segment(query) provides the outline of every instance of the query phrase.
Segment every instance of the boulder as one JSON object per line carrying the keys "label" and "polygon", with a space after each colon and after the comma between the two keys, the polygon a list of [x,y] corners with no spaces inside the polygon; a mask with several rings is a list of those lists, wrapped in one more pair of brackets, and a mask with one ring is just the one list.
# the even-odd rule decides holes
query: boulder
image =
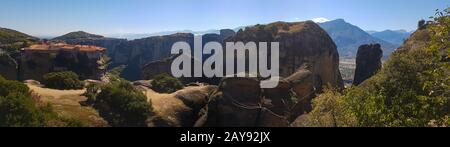
{"label": "boulder", "polygon": [[160,127],[192,127],[196,121],[200,116],[198,115],[201,108],[205,107],[208,101],[208,95],[218,87],[214,86],[190,86],[183,89],[173,93],[169,94],[162,93],[158,93],[146,87],[141,87],[144,89],[149,101],[151,101],[152,106],[155,114],[149,121],[149,126]]}
{"label": "boulder", "polygon": [[210,86],[191,86],[191,87],[180,90],[174,93],[175,97],[181,100],[187,106],[192,109],[192,113],[196,116],[197,116],[201,109],[206,106],[209,100],[209,94],[214,91],[219,87],[212,85]]}

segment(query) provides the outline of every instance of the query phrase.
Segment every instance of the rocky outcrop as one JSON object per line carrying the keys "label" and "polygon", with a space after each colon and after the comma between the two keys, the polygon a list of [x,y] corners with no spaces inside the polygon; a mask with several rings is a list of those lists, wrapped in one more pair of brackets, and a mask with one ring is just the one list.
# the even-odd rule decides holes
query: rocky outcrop
{"label": "rocky outcrop", "polygon": [[248,27],[243,31],[239,31],[236,35],[225,40],[226,42],[230,41],[232,42],[241,41],[246,42],[250,41],[261,42],[279,42],[280,46],[280,76],[285,77],[289,76],[297,71],[305,63],[311,64],[311,71],[314,77],[319,77],[316,79],[321,81],[323,85],[329,84],[335,87],[343,88],[343,83],[339,68],[339,55],[336,46],[328,34],[320,27],[312,21],[307,21],[305,22],[288,23],[284,22],[277,22],[266,25],[257,25],[253,27]]}
{"label": "rocky outcrop", "polygon": [[359,47],[356,60],[356,67],[353,85],[358,85],[365,81],[367,79],[374,75],[382,66],[381,59],[383,55],[383,52],[380,45],[378,44],[369,44],[367,45],[363,45]]}
{"label": "rocky outcrop", "polygon": [[0,75],[6,79],[9,80],[16,80],[18,79],[17,74],[18,76],[18,65],[16,61],[6,53],[2,53],[1,48],[0,51]]}
{"label": "rocky outcrop", "polygon": [[195,125],[197,127],[288,127],[288,122],[285,117],[275,113],[266,107],[262,106],[262,92],[258,80],[254,78],[243,78],[231,77],[229,78],[224,78],[221,82],[218,89],[210,94],[209,101],[206,107],[202,111],[200,115],[202,115]]}

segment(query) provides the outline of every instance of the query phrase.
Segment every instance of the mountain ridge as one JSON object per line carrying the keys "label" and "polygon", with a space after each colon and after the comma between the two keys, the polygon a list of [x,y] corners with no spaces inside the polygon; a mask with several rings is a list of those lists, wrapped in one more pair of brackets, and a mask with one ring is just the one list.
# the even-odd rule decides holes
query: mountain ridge
{"label": "mountain ridge", "polygon": [[400,46],[411,34],[412,33],[405,31],[407,30],[388,30],[390,29],[378,32],[375,32],[371,34],[371,35],[375,37],[391,43],[395,45]]}
{"label": "mountain ridge", "polygon": [[368,33],[359,27],[348,22],[343,19],[338,19],[330,21],[323,23],[318,24],[331,36],[338,47],[339,52],[342,57],[355,57],[358,47],[363,44],[372,44],[379,43],[382,47],[385,57],[389,55],[398,47],[393,44],[383,40],[377,38],[372,36]]}

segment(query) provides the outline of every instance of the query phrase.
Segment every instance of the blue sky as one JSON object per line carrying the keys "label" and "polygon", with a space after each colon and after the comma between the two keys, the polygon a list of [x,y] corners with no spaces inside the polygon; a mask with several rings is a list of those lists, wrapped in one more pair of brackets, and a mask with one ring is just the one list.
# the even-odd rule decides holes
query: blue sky
{"label": "blue sky", "polygon": [[341,18],[366,30],[404,29],[409,30],[415,29],[419,19],[427,18],[434,14],[435,9],[441,9],[450,6],[450,0],[0,0],[0,27],[11,28],[36,36],[52,36],[64,34],[68,32],[82,30],[99,34],[138,33],[146,33],[189,29],[197,31],[213,29],[230,28],[261,23],[267,23],[275,21],[299,21],[322,17],[329,19]]}

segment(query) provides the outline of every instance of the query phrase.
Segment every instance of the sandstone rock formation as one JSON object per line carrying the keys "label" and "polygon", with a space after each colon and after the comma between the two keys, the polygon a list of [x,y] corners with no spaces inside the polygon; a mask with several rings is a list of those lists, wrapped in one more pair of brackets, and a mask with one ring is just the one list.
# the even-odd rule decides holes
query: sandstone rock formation
{"label": "sandstone rock formation", "polygon": [[247,42],[251,41],[260,42],[279,42],[280,46],[280,76],[285,77],[289,76],[297,71],[304,63],[308,63],[312,65],[311,70],[312,74],[325,85],[329,84],[336,87],[343,88],[343,83],[339,68],[339,55],[336,46],[328,34],[320,27],[312,21],[307,21],[305,22],[288,23],[286,22],[277,22],[266,25],[257,25],[252,27],[248,27],[243,31],[239,31],[236,35],[225,40],[227,42],[231,41],[232,42],[240,41]]}
{"label": "sandstone rock formation", "polygon": [[[316,91],[325,86],[329,85],[335,88],[342,88],[343,84],[339,69],[339,56],[337,52],[336,46],[326,32],[313,22],[309,21],[305,22],[292,23],[278,22],[266,25],[258,25],[241,30],[235,35],[227,39],[223,42],[235,42],[240,41],[247,42],[251,41],[258,42],[279,42],[280,46],[280,76],[286,77],[275,89],[260,89],[258,80],[247,78],[226,78],[222,80],[218,90],[210,96],[210,101],[205,109],[205,115],[197,122],[196,126],[281,126],[285,125],[284,121],[293,121],[300,115],[311,110],[311,101]],[[290,95],[290,90],[294,91],[297,98],[296,103],[294,107],[289,103]],[[262,117],[268,117],[267,121]],[[270,104],[266,104],[267,99]]]}
{"label": "sandstone rock formation", "polygon": [[356,60],[356,67],[353,85],[358,85],[365,81],[367,79],[374,75],[381,67],[382,66],[381,59],[383,55],[383,52],[380,45],[378,44],[370,44],[368,45],[363,45],[359,47]]}

